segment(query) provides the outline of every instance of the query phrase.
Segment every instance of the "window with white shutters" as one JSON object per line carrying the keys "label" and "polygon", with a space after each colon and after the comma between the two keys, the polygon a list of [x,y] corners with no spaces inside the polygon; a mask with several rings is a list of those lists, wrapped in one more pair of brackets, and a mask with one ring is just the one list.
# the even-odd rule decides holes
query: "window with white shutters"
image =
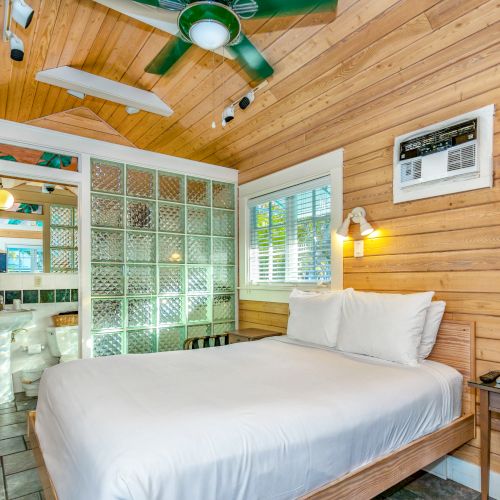
{"label": "window with white shutters", "polygon": [[249,277],[251,283],[318,283],[331,281],[331,241],[330,237],[331,203],[331,186],[329,176],[314,180],[249,200],[250,221]]}

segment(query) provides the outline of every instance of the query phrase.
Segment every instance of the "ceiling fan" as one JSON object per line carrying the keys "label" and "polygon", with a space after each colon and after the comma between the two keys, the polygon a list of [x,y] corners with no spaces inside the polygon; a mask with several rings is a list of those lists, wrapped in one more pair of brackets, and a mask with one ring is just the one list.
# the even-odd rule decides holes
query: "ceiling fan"
{"label": "ceiling fan", "polygon": [[95,0],[100,3],[172,34],[178,38],[167,43],[152,61],[145,67],[145,72],[161,75],[165,74],[184,54],[194,44],[204,49],[221,53],[232,59],[236,59],[253,80],[264,80],[273,74],[273,69],[261,53],[245,35],[240,22],[245,19],[302,14],[317,10],[334,11],[338,0],[181,0]]}

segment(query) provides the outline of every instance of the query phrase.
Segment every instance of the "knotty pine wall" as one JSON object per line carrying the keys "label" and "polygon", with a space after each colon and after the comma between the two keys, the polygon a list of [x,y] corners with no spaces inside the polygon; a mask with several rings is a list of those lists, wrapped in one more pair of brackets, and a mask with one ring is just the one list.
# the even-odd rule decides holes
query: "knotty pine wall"
{"label": "knotty pine wall", "polygon": [[[451,319],[475,321],[476,327],[476,373],[480,374],[492,369],[500,369],[500,114],[496,116],[494,150],[495,181],[493,189],[485,189],[394,205],[392,201],[392,157],[394,137],[492,103],[500,108],[500,29],[498,12],[499,2],[490,2],[492,9],[491,25],[457,41],[444,53],[422,58],[419,70],[423,76],[402,71],[397,76],[399,85],[411,76],[411,82],[387,93],[383,82],[376,82],[376,72],[363,93],[363,105],[356,107],[357,94],[349,96],[346,106],[353,106],[353,112],[333,108],[330,116],[299,138],[282,129],[263,143],[249,165],[246,159],[239,166],[242,183],[340,147],[345,147],[344,184],[344,207],[346,213],[355,206],[365,206],[369,220],[377,230],[376,237],[365,239],[365,257],[354,259],[352,241],[346,242],[344,248],[344,286],[363,290],[412,292],[435,289],[437,299],[447,301],[446,316]],[[240,327],[256,327],[285,332],[287,320],[287,304],[240,301]],[[466,5],[462,2],[442,2],[425,14],[431,28],[428,36],[430,41],[436,29],[440,29],[443,42],[468,25],[474,17],[468,12],[468,21],[461,24],[459,8]],[[479,429],[476,438],[458,451],[457,455],[475,463],[479,461]],[[492,468],[500,472],[500,432],[492,432]],[[349,67],[351,82],[357,68]],[[475,52],[466,58],[462,56],[473,47]],[[433,39],[435,51],[439,51],[439,40]],[[457,9],[454,14],[449,8],[454,3]],[[371,101],[366,97],[372,91]],[[365,73],[363,78],[372,78]]]}

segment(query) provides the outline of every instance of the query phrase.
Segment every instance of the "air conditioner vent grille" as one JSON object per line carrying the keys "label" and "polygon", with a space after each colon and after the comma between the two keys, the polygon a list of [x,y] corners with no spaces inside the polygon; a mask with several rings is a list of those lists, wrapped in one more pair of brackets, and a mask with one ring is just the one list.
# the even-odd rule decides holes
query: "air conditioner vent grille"
{"label": "air conditioner vent grille", "polygon": [[476,164],[476,145],[477,144],[473,143],[451,151],[448,151],[448,156],[447,171],[450,172],[464,169],[473,168]]}
{"label": "air conditioner vent grille", "polygon": [[420,158],[413,160],[400,163],[401,169],[401,182],[407,182],[417,180],[421,178],[422,172],[422,161]]}

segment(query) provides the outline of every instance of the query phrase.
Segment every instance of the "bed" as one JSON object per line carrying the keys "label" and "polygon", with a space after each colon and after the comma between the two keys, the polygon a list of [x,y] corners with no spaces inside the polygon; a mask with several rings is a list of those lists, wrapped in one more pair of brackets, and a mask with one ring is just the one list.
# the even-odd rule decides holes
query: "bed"
{"label": "bed", "polygon": [[444,321],[430,359],[415,368],[302,343],[281,337],[205,350],[116,357],[65,363],[47,371],[42,382],[36,416],[30,415],[30,429],[47,493],[66,499],[226,499],[353,498],[370,498],[471,439],[474,433],[473,398],[463,381],[472,375],[473,324]]}

